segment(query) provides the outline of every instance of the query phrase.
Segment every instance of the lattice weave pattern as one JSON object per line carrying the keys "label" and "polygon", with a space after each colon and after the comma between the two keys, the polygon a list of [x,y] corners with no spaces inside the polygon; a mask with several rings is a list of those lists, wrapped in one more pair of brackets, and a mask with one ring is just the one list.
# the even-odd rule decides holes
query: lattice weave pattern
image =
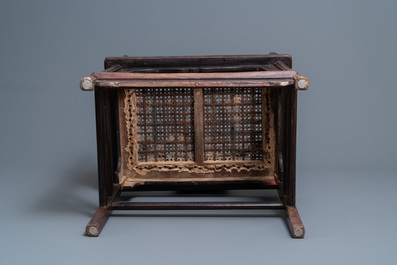
{"label": "lattice weave pattern", "polygon": [[205,142],[205,157],[206,161],[239,160],[262,160],[263,156],[262,137],[261,88],[204,88],[204,120]]}
{"label": "lattice weave pattern", "polygon": [[136,89],[138,141],[139,148],[138,155],[139,162],[154,162],[177,161],[194,161],[194,131],[193,108],[193,89],[187,88],[146,88],[144,89]]}

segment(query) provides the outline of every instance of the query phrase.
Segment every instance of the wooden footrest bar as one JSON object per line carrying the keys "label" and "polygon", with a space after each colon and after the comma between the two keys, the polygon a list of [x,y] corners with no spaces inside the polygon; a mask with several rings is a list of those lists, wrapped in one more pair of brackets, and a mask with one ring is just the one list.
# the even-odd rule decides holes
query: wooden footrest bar
{"label": "wooden footrest bar", "polygon": [[285,209],[285,208],[282,202],[249,202],[244,201],[240,202],[113,202],[111,205],[112,210],[200,210],[223,209]]}
{"label": "wooden footrest bar", "polygon": [[276,201],[262,202],[239,201],[221,202],[124,202],[120,201],[118,202],[112,202],[110,206],[104,207],[99,207],[89,223],[86,225],[86,232],[88,236],[97,237],[106,223],[112,210],[198,210],[241,209],[287,209],[287,222],[292,238],[303,238],[305,234],[305,230],[298,212],[295,206],[286,206],[281,202]]}

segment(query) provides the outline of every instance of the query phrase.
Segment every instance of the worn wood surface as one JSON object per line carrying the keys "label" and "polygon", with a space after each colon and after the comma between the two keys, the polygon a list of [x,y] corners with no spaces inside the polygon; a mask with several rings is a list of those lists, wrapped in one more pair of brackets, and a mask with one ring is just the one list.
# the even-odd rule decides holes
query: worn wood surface
{"label": "worn wood surface", "polygon": [[222,185],[232,185],[257,184],[257,188],[276,188],[277,186],[275,180],[273,176],[249,176],[234,176],[214,178],[212,177],[196,177],[182,178],[175,176],[173,177],[171,176],[167,178],[147,178],[143,177],[133,178],[127,179],[122,185],[122,190],[134,190],[137,186],[148,185],[170,185],[175,184],[175,190],[180,186],[189,186],[187,185],[201,186],[216,185],[222,187]]}
{"label": "worn wood surface", "polygon": [[296,178],[296,132],[297,110],[297,92],[294,88],[290,88],[285,90],[285,102],[284,106],[285,110],[284,123],[285,121],[285,127],[283,127],[284,141],[284,152],[283,156],[284,160],[284,176],[283,180],[284,196],[287,205],[291,206],[295,206],[295,200]]}
{"label": "worn wood surface", "polygon": [[204,112],[203,97],[203,93],[202,89],[194,89],[194,111],[193,109],[194,115],[194,132],[195,144],[194,148],[195,152],[195,161],[197,165],[203,165],[204,163],[204,145],[205,147],[204,138]]}
{"label": "worn wood surface", "polygon": [[[105,60],[105,72],[95,73],[91,76],[95,89],[97,132],[99,196],[99,207],[86,228],[88,236],[98,236],[113,209],[135,210],[143,209],[287,209],[287,221],[293,238],[303,238],[305,231],[295,204],[296,125],[297,103],[296,89],[306,89],[296,83],[301,80],[308,81],[291,69],[292,64],[290,55],[274,55],[226,56],[153,57],[110,57]],[[128,125],[125,116],[124,89],[138,88],[155,88],[157,87],[194,88],[194,151],[195,159],[194,163],[169,161],[164,164],[159,163],[141,162],[135,157],[133,166],[142,167],[145,174],[128,174],[133,171],[123,162],[129,159],[126,151],[126,138],[131,136],[125,130]],[[262,124],[263,128],[270,126],[276,127],[264,147],[273,146],[273,156],[266,156],[262,161],[213,161],[209,162],[204,159],[205,147],[203,116],[203,91],[205,87],[268,87],[272,91],[270,95],[272,100],[270,106],[273,111],[272,117],[261,117],[269,123]],[[264,189],[277,189],[281,202],[148,202],[136,203],[116,201],[121,191],[145,190],[221,190],[255,188]],[[266,163],[273,164],[269,168]],[[218,170],[219,165],[224,168]]]}
{"label": "worn wood surface", "polygon": [[292,63],[291,55],[287,54],[259,54],[255,55],[231,55],[189,56],[169,56],[147,57],[130,57],[126,56],[122,57],[107,57],[105,60],[105,69],[113,65],[119,65],[125,68],[148,67],[187,67],[222,66],[247,65],[265,65],[272,64],[277,61],[281,61],[290,67]]}
{"label": "worn wood surface", "polygon": [[221,209],[225,210],[229,209],[285,209],[285,208],[282,202],[275,201],[261,202],[235,201],[229,202],[113,202],[111,206],[112,210],[212,210]]}
{"label": "worn wood surface", "polygon": [[148,87],[245,87],[284,87],[295,83],[294,77],[298,73],[295,71],[255,71],[253,72],[238,72],[216,73],[142,73],[104,72],[97,72],[92,74],[91,77],[95,86],[114,88]]}
{"label": "worn wood surface", "polygon": [[119,65],[113,65],[114,69],[119,69],[115,71],[137,73],[211,73],[218,72],[216,73],[229,72],[235,72],[270,71],[277,71],[282,70],[274,65],[265,65],[257,64],[255,65],[243,65],[221,66],[199,66],[193,67],[189,66],[181,67],[141,67],[127,68],[123,68]]}
{"label": "worn wood surface", "polygon": [[86,227],[86,233],[87,235],[92,237],[96,237],[99,235],[107,221],[110,215],[111,211],[111,207],[110,206],[100,207],[102,206],[98,207],[94,215]]}
{"label": "worn wood surface", "polygon": [[309,82],[307,78],[301,75],[297,74],[294,76],[295,84],[295,89],[300,90],[307,90],[309,86]]}
{"label": "worn wood surface", "polygon": [[290,232],[292,237],[295,238],[304,238],[305,233],[305,229],[303,225],[302,221],[298,212],[295,206],[287,206],[287,221]]}
{"label": "worn wood surface", "polygon": [[287,71],[291,70],[291,67],[286,64],[285,62],[281,61],[276,61],[274,64],[275,66],[281,70],[283,70]]}
{"label": "worn wood surface", "polygon": [[[153,178],[166,178],[173,176],[181,178],[196,177],[210,177],[245,176],[265,176],[270,174],[271,168],[274,161],[269,164],[259,160],[219,160],[204,161],[204,156],[203,107],[203,97],[202,90],[196,88],[192,90],[193,97],[194,129],[194,149],[195,157],[190,161],[178,161],[174,160],[163,162],[158,161],[152,162],[141,162],[137,160],[137,151],[140,144],[146,145],[146,140],[139,143],[136,141],[137,135],[131,132],[136,132],[138,129],[135,122],[138,118],[136,112],[133,111],[136,98],[128,95],[133,93],[133,89],[123,90],[127,93],[119,93],[120,98],[119,103],[120,119],[121,129],[120,127],[121,147],[121,169],[119,175],[120,180],[143,176]],[[274,125],[272,121],[265,123],[270,125],[271,130],[266,137],[270,143],[275,141]],[[179,122],[164,121],[157,125],[163,126],[164,128],[168,125],[174,126],[179,124]],[[159,106],[163,102],[151,103],[150,108],[164,108],[164,106]],[[276,108],[271,103],[264,112],[274,112]],[[268,153],[274,152],[274,144],[269,144],[270,149],[265,151]],[[139,102],[143,109],[146,105],[142,102]],[[141,128],[141,129],[141,135],[146,130]],[[184,134],[189,133],[184,130]],[[156,149],[156,144],[152,148]],[[275,154],[270,156],[274,158]],[[170,108],[175,108],[175,105]],[[161,144],[162,142],[155,141]]]}
{"label": "worn wood surface", "polygon": [[97,152],[98,166],[99,198],[100,206],[106,206],[108,203],[108,199],[111,195],[112,183],[112,155],[111,151],[113,146],[112,136],[112,132],[110,120],[111,115],[109,110],[110,108],[110,91],[103,89],[99,89],[95,91],[96,120],[97,130]]}
{"label": "worn wood surface", "polygon": [[224,181],[233,178],[237,180],[250,178],[254,179],[259,178],[273,178],[273,175],[267,175],[268,172],[264,171],[253,170],[249,171],[243,170],[242,171],[232,170],[228,172],[224,170],[217,172],[203,173],[199,173],[184,171],[164,171],[152,170],[144,174],[134,174],[126,175],[123,184],[131,181],[134,182],[137,180],[144,179],[155,181],[159,180],[168,181],[168,180],[193,181],[207,180],[209,179],[215,181]]}
{"label": "worn wood surface", "polygon": [[285,89],[281,90],[277,90],[277,114],[275,115],[277,121],[276,126],[277,138],[276,136],[277,148],[277,152],[276,150],[277,158],[277,172],[278,180],[282,183],[284,176],[284,144],[285,140],[284,133],[283,129],[285,128],[285,99],[284,95],[285,93]]}
{"label": "worn wood surface", "polygon": [[99,80],[94,81],[95,86],[104,87],[115,89],[136,88],[170,87],[178,88],[179,87],[203,87],[201,88],[210,87],[276,87],[280,88],[288,86],[294,84],[295,80],[292,78],[281,78],[277,79],[207,79],[185,80],[172,80],[174,79],[166,80]]}
{"label": "worn wood surface", "polygon": [[136,73],[114,72],[95,72],[91,75],[93,79],[100,80],[167,80],[199,80],[206,79],[210,80],[223,79],[278,79],[293,78],[298,72],[291,70],[286,70],[284,71],[262,71],[240,72],[212,73]]}
{"label": "worn wood surface", "polygon": [[122,68],[120,65],[113,65],[111,66],[110,66],[103,71],[104,72],[116,72],[123,69]]}
{"label": "worn wood surface", "polygon": [[105,59],[105,70],[101,72],[96,72],[91,75],[92,88],[82,90],[92,90],[96,87],[121,88],[146,87],[249,87],[283,87],[295,84],[295,88],[299,90],[306,90],[309,84],[308,79],[300,75],[295,71],[291,69],[292,65],[291,55],[283,54],[270,54],[266,55],[249,55],[227,56],[185,56],[163,57],[109,57]]}

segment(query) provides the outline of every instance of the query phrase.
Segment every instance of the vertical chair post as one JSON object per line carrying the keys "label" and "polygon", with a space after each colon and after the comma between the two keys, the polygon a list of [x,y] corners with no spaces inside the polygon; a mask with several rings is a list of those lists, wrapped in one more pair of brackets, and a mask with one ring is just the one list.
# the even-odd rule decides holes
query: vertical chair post
{"label": "vertical chair post", "polygon": [[297,114],[297,92],[295,88],[291,87],[292,88],[286,88],[284,92],[285,98],[285,102],[284,106],[285,108],[284,123],[285,121],[284,132],[285,137],[284,140],[285,145],[284,148],[284,155],[285,168],[283,185],[284,201],[287,211],[287,222],[292,238],[304,238],[305,230],[299,214],[295,206],[296,200],[296,136]]}
{"label": "vertical chair post", "polygon": [[296,134],[297,112],[297,91],[293,88],[285,88],[285,101],[284,108],[285,106],[284,127],[284,172],[284,189],[285,201],[288,206],[295,206],[295,199],[296,177]]}
{"label": "vertical chair post", "polygon": [[111,110],[112,112],[114,107],[111,103],[111,92],[109,89],[99,88],[95,90],[96,125],[97,137],[97,150],[98,172],[99,207],[94,215],[86,227],[86,232],[88,236],[98,236],[106,222],[110,214],[111,210],[110,206],[117,191],[113,189],[115,179],[114,176],[114,168],[115,163],[114,158],[114,136],[115,131],[112,127],[113,124]]}

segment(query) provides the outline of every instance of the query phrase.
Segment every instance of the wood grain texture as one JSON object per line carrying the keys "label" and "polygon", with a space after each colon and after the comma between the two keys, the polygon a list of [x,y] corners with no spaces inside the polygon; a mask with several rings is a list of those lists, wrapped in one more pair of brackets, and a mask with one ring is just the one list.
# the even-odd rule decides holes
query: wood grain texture
{"label": "wood grain texture", "polygon": [[114,210],[216,210],[223,209],[221,210],[240,209],[283,209],[285,208],[282,202],[272,201],[266,202],[262,202],[232,201],[230,202],[116,202],[112,203],[111,208]]}
{"label": "wood grain texture", "polygon": [[217,65],[211,66],[200,66],[168,67],[142,67],[126,68],[122,68],[118,65],[114,65],[120,72],[141,73],[208,73],[219,72],[217,73],[226,72],[238,72],[261,71],[279,71],[280,69],[272,65],[267,65],[258,64],[254,65],[233,65],[221,66]]}
{"label": "wood grain texture", "polygon": [[275,180],[273,176],[255,176],[243,175],[241,176],[225,176],[217,178],[209,177],[189,177],[183,178],[175,176],[174,177],[170,176],[167,178],[147,178],[143,177],[131,178],[125,181],[122,186],[122,190],[134,190],[137,186],[148,185],[170,185],[175,184],[175,188],[182,185],[187,186],[189,185],[200,186],[217,185],[222,187],[222,185],[231,184],[241,185],[248,184],[256,184],[260,188],[277,188]]}
{"label": "wood grain texture", "polygon": [[298,212],[295,206],[287,206],[287,221],[290,232],[292,237],[295,238],[304,238],[305,233],[305,229],[303,225],[302,221]]}
{"label": "wood grain texture", "polygon": [[96,120],[97,130],[97,148],[98,170],[98,174],[99,202],[100,206],[106,206],[108,203],[108,199],[111,194],[112,182],[112,157],[111,153],[112,145],[110,115],[110,107],[109,90],[99,89],[95,91]]}
{"label": "wood grain texture", "polygon": [[114,72],[95,72],[91,75],[93,79],[100,80],[106,79],[107,80],[196,80],[207,79],[211,80],[220,79],[274,79],[293,78],[298,72],[291,70],[286,70],[284,71],[261,71],[239,72],[211,73],[136,73]]}
{"label": "wood grain texture", "polygon": [[295,80],[292,78],[256,79],[204,79],[186,80],[182,79],[178,80],[173,79],[165,80],[160,79],[156,80],[151,79],[141,80],[137,80],[127,79],[121,80],[113,79],[115,80],[95,79],[93,81],[95,87],[103,87],[115,89],[136,88],[144,88],[167,87],[172,87],[176,88],[183,87],[199,87],[203,88],[208,87],[275,87],[280,88],[288,86],[294,84]]}
{"label": "wood grain texture", "polygon": [[296,134],[297,112],[297,92],[294,88],[290,88],[285,91],[285,105],[284,103],[285,111],[285,127],[283,128],[284,134],[284,161],[285,168],[284,179],[284,196],[286,196],[286,201],[287,205],[291,206],[295,206],[295,202],[296,178]]}
{"label": "wood grain texture", "polygon": [[187,67],[220,66],[247,65],[257,64],[264,65],[272,64],[277,61],[281,61],[290,67],[292,67],[292,62],[291,55],[287,54],[256,54],[252,55],[214,55],[192,56],[168,56],[146,57],[130,57],[126,56],[120,57],[107,57],[105,60],[105,69],[113,65],[119,65],[125,68],[148,67]]}
{"label": "wood grain texture", "polygon": [[203,93],[202,89],[194,89],[194,129],[195,147],[194,145],[195,153],[195,161],[197,165],[203,165],[204,163],[204,149],[205,145],[204,140],[204,117],[203,112],[204,114],[203,105]]}
{"label": "wood grain texture", "polygon": [[98,207],[94,215],[86,227],[86,233],[87,235],[92,237],[96,237],[99,235],[107,221],[109,217],[111,212],[111,207],[109,206],[105,206],[107,207]]}
{"label": "wood grain texture", "polygon": [[[86,228],[87,236],[98,236],[111,213],[112,209],[123,210],[155,210],[222,209],[282,209],[287,211],[287,223],[293,238],[304,238],[305,230],[295,205],[296,163],[297,89],[306,89],[307,80],[292,69],[291,55],[265,55],[211,56],[165,57],[110,57],[105,60],[105,71],[91,74],[91,79],[95,93],[97,132],[99,196],[99,207]],[[260,160],[244,159],[227,160],[224,153],[223,160],[205,161],[204,109],[209,103],[204,99],[206,88],[240,88],[263,88],[263,94],[259,99],[262,103],[260,121],[262,130],[261,151],[271,149],[271,155],[265,155]],[[129,202],[120,200],[120,193],[126,191],[161,190],[226,190],[229,189],[277,189],[281,201],[272,201],[178,202]],[[164,131],[168,138],[175,132],[183,131],[182,135],[192,135],[193,131],[186,130],[187,125],[176,121],[182,117],[194,120],[194,149],[175,146],[188,140],[164,140],[164,145],[176,145],[167,149],[153,149],[171,152],[194,152],[194,160],[150,160],[148,153],[153,151],[148,146],[159,141],[147,140],[148,135],[153,134],[153,128],[146,130],[147,126],[157,126],[157,113],[147,123],[145,119],[153,108],[160,115],[167,115],[167,122],[163,121]],[[128,115],[128,110],[138,107],[127,100],[136,101],[136,89],[146,101],[140,105],[144,109],[140,114]],[[138,138],[138,134],[143,135],[144,141],[133,141],[133,152],[128,153],[128,137]],[[144,121],[139,124],[141,131],[132,134],[125,128],[134,126],[139,118]],[[193,99],[181,94],[172,94],[183,89],[193,90]],[[164,95],[159,102],[152,102],[158,92],[166,87]],[[226,103],[232,109],[248,105],[241,102]],[[224,100],[210,104],[224,108],[226,104]],[[249,131],[248,127],[242,131],[242,138],[248,136]],[[193,113],[191,117],[183,116],[186,108],[188,113],[192,109]],[[182,97],[182,102],[193,101],[191,106],[180,102]],[[236,140],[232,139],[229,144],[234,148]],[[214,150],[221,147],[207,147],[207,150]],[[171,98],[172,104],[162,102]],[[133,96],[128,97],[125,92],[132,92]],[[139,154],[146,158],[140,162]],[[243,115],[247,116],[251,112],[245,111]],[[223,135],[221,131],[217,131],[217,135]],[[139,149],[141,143],[146,145]],[[132,162],[128,168],[129,158]],[[220,97],[228,98],[221,93]],[[86,84],[85,88],[92,89]]]}

